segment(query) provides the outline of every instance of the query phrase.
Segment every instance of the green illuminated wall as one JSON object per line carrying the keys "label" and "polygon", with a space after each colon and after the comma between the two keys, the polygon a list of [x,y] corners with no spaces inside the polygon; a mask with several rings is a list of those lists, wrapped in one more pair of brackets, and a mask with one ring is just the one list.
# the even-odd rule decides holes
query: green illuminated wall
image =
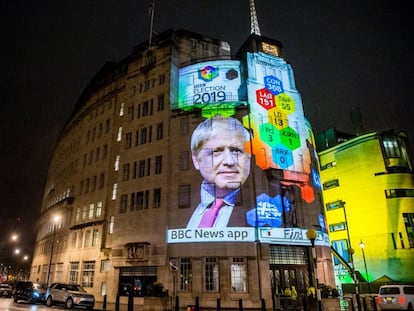
{"label": "green illuminated wall", "polygon": [[[414,197],[408,197],[386,198],[386,190],[395,189],[414,189],[414,181],[412,173],[386,173],[394,171],[386,163],[396,162],[396,157],[387,162],[383,156],[381,136],[377,133],[372,133],[355,138],[319,153],[321,168],[321,179],[324,186],[323,193],[331,243],[342,240],[347,240],[349,235],[351,246],[355,252],[353,256],[355,268],[371,282],[385,275],[394,280],[403,281],[414,281],[414,244],[410,247],[410,243],[403,217],[403,213],[414,213]],[[341,265],[335,265],[336,283],[348,283],[352,280]],[[365,270],[362,251],[359,245],[361,241],[365,244],[364,249],[368,276]],[[340,224],[345,222],[345,216],[348,223],[348,230],[334,230],[340,228]],[[340,184],[327,190],[327,186],[336,180]],[[402,163],[406,163],[407,169],[410,169],[409,162],[403,159]],[[342,202],[343,207],[339,204],[331,204],[335,202]]]}

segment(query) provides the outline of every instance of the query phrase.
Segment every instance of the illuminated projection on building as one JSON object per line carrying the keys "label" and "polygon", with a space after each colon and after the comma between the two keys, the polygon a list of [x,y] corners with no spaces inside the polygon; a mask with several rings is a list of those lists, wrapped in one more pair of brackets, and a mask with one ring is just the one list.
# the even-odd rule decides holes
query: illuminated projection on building
{"label": "illuminated projection on building", "polygon": [[[288,222],[286,215],[294,214],[293,193],[305,205],[311,205],[315,200],[315,191],[321,188],[313,135],[310,125],[304,116],[300,94],[296,91],[292,68],[282,58],[261,53],[247,53],[247,69],[240,69],[242,62],[229,60],[206,62],[182,68],[178,70],[178,105],[173,107],[186,111],[200,108],[202,116],[206,119],[205,125],[200,124],[191,136],[211,137],[208,147],[204,146],[201,155],[209,154],[211,158],[204,164],[214,169],[215,156],[219,159],[222,147],[214,149],[221,141],[231,141],[235,136],[243,142],[238,144],[236,139],[232,148],[237,157],[239,167],[244,159],[250,160],[253,153],[255,162],[250,164],[246,175],[250,175],[250,165],[254,165],[262,171],[276,171],[283,183],[279,183],[279,192],[273,189],[273,185],[257,187],[254,202],[249,207],[245,201],[241,207],[236,202],[245,180],[234,181],[236,191],[228,193],[224,196],[224,205],[234,205],[227,211],[221,207],[220,215],[228,213],[226,220],[217,220],[212,228],[197,227],[202,214],[216,206],[215,195],[208,191],[213,187],[215,192],[219,187],[215,180],[210,183],[202,173],[203,167],[202,161],[192,152],[193,162],[201,161],[194,166],[199,170],[204,180],[200,188],[200,203],[193,208],[193,213],[186,227],[170,228],[167,233],[167,243],[204,242],[223,242],[227,241],[252,242],[259,240],[268,243],[299,245],[310,245],[306,235],[307,228],[299,228],[292,222]],[[316,241],[320,245],[329,245],[323,215],[314,220],[322,229]],[[241,121],[235,118],[236,107],[247,103],[249,107]],[[238,223],[231,222],[234,213],[242,213]],[[222,122],[215,119],[217,114],[228,121]],[[193,142],[193,137],[190,145],[205,145],[204,142]],[[203,129],[204,133],[199,134],[199,128]],[[240,74],[248,72],[246,77]],[[221,134],[228,133],[222,139]],[[313,208],[320,206],[315,203]]]}
{"label": "illuminated projection on building", "polygon": [[203,116],[208,117],[212,115],[219,114],[227,116],[233,115],[235,106],[242,104],[243,99],[240,94],[241,78],[239,61],[225,60],[227,61],[213,61],[200,63],[179,69],[178,108],[184,110],[191,110],[197,108],[202,110]]}

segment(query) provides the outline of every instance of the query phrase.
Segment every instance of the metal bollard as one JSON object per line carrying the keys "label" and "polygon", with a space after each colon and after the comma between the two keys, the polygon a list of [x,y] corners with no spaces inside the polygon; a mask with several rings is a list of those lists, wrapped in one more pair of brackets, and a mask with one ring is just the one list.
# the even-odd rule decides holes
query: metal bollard
{"label": "metal bollard", "polygon": [[217,305],[216,309],[217,311],[221,311],[221,302],[220,298],[217,298]]}
{"label": "metal bollard", "polygon": [[107,297],[106,293],[103,297],[103,310],[106,310],[107,306]]}
{"label": "metal bollard", "polygon": [[199,311],[200,310],[199,307],[199,298],[197,295],[195,298],[195,311]]}
{"label": "metal bollard", "polygon": [[265,311],[266,309],[265,300],[263,299],[261,299],[261,311]]}
{"label": "metal bollard", "polygon": [[175,311],[179,311],[179,296],[175,296]]}
{"label": "metal bollard", "polygon": [[239,311],[243,311],[243,304],[242,299],[239,299]]}
{"label": "metal bollard", "polygon": [[115,307],[115,311],[119,311],[120,309],[120,296],[118,292],[116,296]]}
{"label": "metal bollard", "polygon": [[128,297],[128,311],[133,311],[134,307],[134,294],[132,290],[131,290]]}

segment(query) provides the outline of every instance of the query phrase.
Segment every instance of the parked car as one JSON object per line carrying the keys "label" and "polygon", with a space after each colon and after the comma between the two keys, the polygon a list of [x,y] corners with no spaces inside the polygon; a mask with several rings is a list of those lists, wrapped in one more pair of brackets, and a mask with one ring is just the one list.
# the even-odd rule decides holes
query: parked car
{"label": "parked car", "polygon": [[74,284],[57,283],[53,283],[47,290],[45,298],[46,304],[49,307],[55,304],[63,304],[68,309],[75,307],[84,307],[88,310],[92,310],[95,303],[95,299],[93,295],[86,292],[82,286]]}
{"label": "parked car", "polygon": [[6,283],[1,283],[0,286],[0,297],[12,297],[13,291],[12,286]]}
{"label": "parked car", "polygon": [[15,286],[14,292],[13,294],[13,298],[16,303],[20,300],[22,300],[27,301],[31,303],[35,303],[44,302],[44,298],[46,291],[46,285],[29,281],[18,281]]}
{"label": "parked car", "polygon": [[380,287],[379,291],[379,295],[377,298],[377,302],[381,310],[403,310],[414,311],[414,285],[385,285]]}

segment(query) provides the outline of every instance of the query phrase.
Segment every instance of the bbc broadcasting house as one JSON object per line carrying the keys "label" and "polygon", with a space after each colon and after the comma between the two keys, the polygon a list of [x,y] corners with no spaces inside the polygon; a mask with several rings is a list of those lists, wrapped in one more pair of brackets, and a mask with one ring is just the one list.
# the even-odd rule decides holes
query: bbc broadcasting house
{"label": "bbc broadcasting house", "polygon": [[[62,282],[79,283],[101,303],[105,294],[109,303],[114,303],[118,296],[121,303],[126,303],[129,295],[134,295],[134,303],[150,310],[178,307],[183,308],[196,303],[202,308],[216,308],[218,301],[222,308],[239,308],[241,302],[245,309],[273,308],[279,295],[287,288],[295,288],[299,297],[304,297],[316,283],[334,286],[333,266],[323,209],[319,171],[312,128],[304,116],[300,93],[296,89],[292,67],[281,56],[281,42],[253,33],[233,56],[229,43],[184,30],[169,30],[133,48],[129,56],[117,63],[106,63],[96,74],[80,96],[71,116],[62,131],[50,162],[40,216],[37,222],[37,238],[30,279],[44,283]],[[233,210],[240,217],[226,226],[210,228],[189,228],[187,223],[200,201],[201,173],[194,168],[190,148],[191,134],[199,123],[216,116],[237,118],[252,135],[245,148],[251,154],[250,174],[235,198]]]}

